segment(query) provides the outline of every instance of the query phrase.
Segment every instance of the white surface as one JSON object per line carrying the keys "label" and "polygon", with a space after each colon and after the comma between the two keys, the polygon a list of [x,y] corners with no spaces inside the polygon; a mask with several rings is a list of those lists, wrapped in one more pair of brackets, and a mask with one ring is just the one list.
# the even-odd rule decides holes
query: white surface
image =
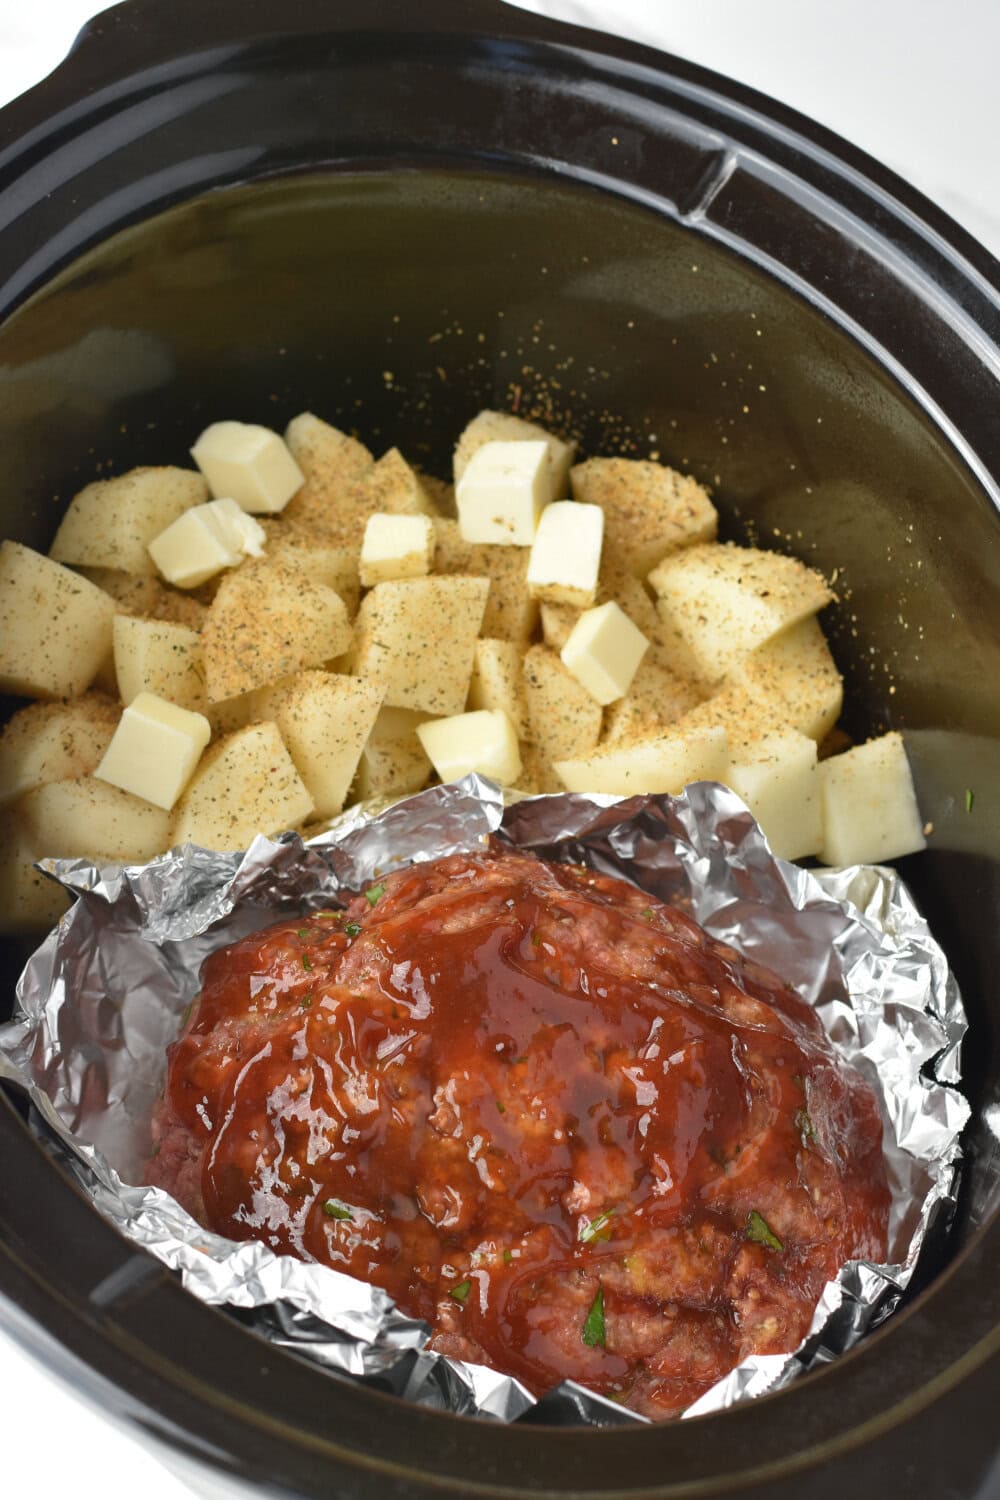
{"label": "white surface", "polygon": [[[752,85],[813,116],[885,162],[933,198],[1000,256],[1000,169],[996,156],[1000,120],[994,74],[1000,50],[1000,3],[996,0],[835,0],[611,0],[586,5],[569,0],[521,0],[525,7],[615,31],[662,47]],[[0,1379],[4,1491],[49,1500],[70,1487],[75,1495],[113,1500],[188,1500],[192,1492],[151,1457],[146,1447],[110,1425],[54,1381],[0,1331]],[[57,64],[94,7],[92,0],[0,0],[0,105],[30,86]]]}

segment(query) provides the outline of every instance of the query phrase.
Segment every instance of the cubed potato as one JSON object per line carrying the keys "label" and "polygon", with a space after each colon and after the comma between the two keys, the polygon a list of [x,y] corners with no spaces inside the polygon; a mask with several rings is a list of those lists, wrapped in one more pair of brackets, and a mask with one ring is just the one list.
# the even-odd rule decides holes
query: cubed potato
{"label": "cubed potato", "polygon": [[110,744],[94,774],[96,778],[168,811],[173,808],[190,778],[211,735],[211,728],[206,716],[182,708],[152,693],[142,692],[123,710],[120,721]]}
{"label": "cubed potato", "polygon": [[542,512],[531,548],[527,576],[529,591],[537,599],[584,608],[594,605],[597,595],[603,537],[604,515],[600,507],[572,501],[553,501]]}
{"label": "cubed potato", "polygon": [[726,779],[729,785],[746,804],[761,828],[774,854],[783,859],[792,860],[817,854],[822,842],[822,824],[816,746],[815,741],[793,729],[773,732],[733,750]]}
{"label": "cubed potato", "polygon": [[329,818],[340,812],[383,699],[382,687],[365,680],[318,671],[298,673],[287,682],[259,690],[256,696],[259,717],[276,723],[297,770],[313,802],[317,818]]}
{"label": "cubed potato", "polygon": [[503,441],[545,442],[548,449],[547,463],[550,475],[550,484],[553,495],[558,498],[566,495],[570,468],[577,444],[559,439],[542,427],[510,413],[484,410],[469,422],[458,439],[453,458],[453,476],[457,484],[462,477],[470,461],[478,449],[490,442]]}
{"label": "cubed potato", "polygon": [[404,796],[421,790],[426,784],[432,769],[431,763],[416,733],[416,725],[427,722],[425,715],[408,709],[382,707],[360,757],[354,788],[355,796],[362,801],[381,796]]}
{"label": "cubed potato", "polygon": [[526,738],[530,732],[522,672],[522,659],[520,649],[513,642],[492,638],[480,638],[475,644],[475,659],[467,703],[469,709],[502,710],[514,724],[517,737]]}
{"label": "cubed potato", "polygon": [[180,625],[118,614],[114,619],[112,633],[115,671],[119,693],[126,706],[141,692],[150,692],[190,711],[204,713],[207,704],[199,633]]}
{"label": "cubed potato", "polygon": [[332,544],[359,547],[365,518],[378,507],[373,500],[363,496],[363,482],[374,463],[373,454],[361,443],[308,412],[292,419],[285,433],[285,441],[306,477],[306,482],[285,508],[284,517],[307,528],[317,540],[326,540]]}
{"label": "cubed potato", "polygon": [[48,783],[24,795],[15,806],[24,823],[27,838],[40,857],[91,858],[98,862],[145,863],[168,848],[169,814],[151,803],[89,775],[81,778]]}
{"label": "cubed potato", "polygon": [[359,572],[361,585],[367,589],[378,583],[398,579],[426,576],[430,572],[435,546],[435,533],[430,517],[424,514],[404,515],[377,512],[369,517],[365,526],[360,557]]}
{"label": "cubed potato", "polygon": [[700,780],[725,781],[729,767],[729,754],[725,731],[720,728],[697,729],[685,732],[676,727],[653,738],[599,747],[587,756],[556,760],[555,770],[567,790],[626,796],[650,793],[679,794],[689,783]]}
{"label": "cubed potato", "polygon": [[457,515],[454,486],[450,481],[442,480],[431,474],[421,473],[419,477],[422,485],[432,505],[431,515],[456,519]]}
{"label": "cubed potato", "polygon": [[297,771],[275,723],[268,721],[242,728],[209,747],[175,811],[171,839],[174,845],[190,843],[221,851],[244,850],[257,834],[272,835],[306,822],[314,813],[314,804]]}
{"label": "cubed potato", "polygon": [[674,674],[648,655],[641,662],[626,694],[607,708],[602,743],[611,744],[652,737],[659,731],[669,727],[699,703],[700,697],[696,686]]}
{"label": "cubed potato", "polygon": [[68,702],[36,703],[19,710],[7,723],[0,737],[0,804],[11,802],[22,794],[48,782],[78,778],[92,773],[99,763],[117,727],[121,708],[112,698],[97,693],[89,693]]}
{"label": "cubed potato", "polygon": [[504,786],[515,785],[522,768],[516,733],[508,716],[501,710],[477,710],[418,724],[417,735],[442,782],[454,781],[472,772],[490,778]]}
{"label": "cubed potato", "polygon": [[200,630],[207,614],[207,605],[196,598],[164,585],[158,578],[129,574],[119,570],[100,568],[81,567],[77,571],[116,600],[116,612],[179,624],[194,630]]}
{"label": "cubed potato", "polygon": [[720,681],[733,672],[750,652],[783,630],[815,613],[833,598],[823,576],[795,558],[778,553],[731,545],[709,544],[688,548],[663,560],[648,579],[658,596],[658,609],[664,624],[678,632],[706,679]]}
{"label": "cubed potato", "polygon": [[282,511],[295,493],[302,488],[305,477],[289,448],[278,434],[263,425],[223,419],[212,424],[202,432],[191,450],[191,454],[206,480],[214,498],[232,498],[245,511],[251,513],[274,513]]}
{"label": "cubed potato", "polygon": [[366,498],[376,511],[400,515],[436,515],[438,511],[421,477],[394,447],[386,452],[366,474],[364,480]]}
{"label": "cubed potato", "polygon": [[482,621],[490,584],[486,579],[453,576],[403,580],[378,584],[363,599],[357,619],[355,674],[384,685],[386,706],[411,708],[438,716],[461,712],[465,705],[474,661],[475,643]]}
{"label": "cubed potato", "polygon": [[550,790],[550,769],[554,762],[565,757],[586,755],[597,745],[602,725],[602,708],[571,675],[556,655],[542,645],[535,645],[525,653],[523,665],[523,677],[530,727],[529,741],[539,753],[544,790]]}
{"label": "cubed potato", "polygon": [[927,844],[902,735],[894,731],[821,762],[818,770],[822,801],[823,837],[819,858],[828,865],[876,864],[922,850]]}
{"label": "cubed potato", "polygon": [[617,557],[636,576],[643,579],[667,553],[715,538],[717,531],[717,513],[705,489],[692,478],[653,461],[615,458],[594,458],[574,467],[569,476],[574,499],[601,506],[605,515],[605,546],[608,554]]}
{"label": "cubed potato", "polygon": [[320,666],[349,649],[353,632],[344,603],[336,593],[313,580],[286,561],[267,559],[249,562],[225,576],[210,607],[201,638],[208,700],[211,704],[281,679],[301,669]]}
{"label": "cubed potato", "polygon": [[69,907],[70,898],[58,882],[35,868],[35,862],[43,857],[28,838],[17,809],[9,808],[0,813],[0,935],[39,934],[49,931]]}
{"label": "cubed potato", "polygon": [[481,631],[483,636],[511,641],[524,649],[531,638],[538,616],[538,602],[531,595],[527,581],[529,554],[525,548],[515,546],[467,543],[461,536],[456,522],[446,519],[434,519],[436,543],[434,572],[441,575],[460,574],[486,578],[490,585]]}
{"label": "cubed potato", "polygon": [[5,541],[0,545],[0,690],[42,698],[75,698],[89,687],[111,651],[112,622],[115,612],[114,600],[77,573],[17,542]]}
{"label": "cubed potato", "polygon": [[73,497],[51,547],[50,556],[59,562],[105,567],[138,575],[154,576],[157,569],[147,550],[151,541],[192,506],[209,499],[207,485],[200,474],[179,468],[138,468],[120,476],[91,483]]}
{"label": "cubed potato", "polygon": [[563,664],[596,702],[606,706],[627,694],[637,670],[649,647],[649,642],[616,603],[610,602],[584,612],[576,623],[560,654]]}
{"label": "cubed potato", "polygon": [[834,727],[842,709],[843,683],[817,619],[811,616],[770,639],[747,656],[733,674],[733,682],[745,688],[757,702],[781,704],[786,724],[818,742],[826,737]]}
{"label": "cubed potato", "polygon": [[298,567],[308,577],[338,593],[346,605],[351,620],[355,616],[360,598],[359,547],[337,546],[316,543],[300,529],[287,527],[280,523],[271,523],[268,532],[267,554],[274,560],[285,560]]}

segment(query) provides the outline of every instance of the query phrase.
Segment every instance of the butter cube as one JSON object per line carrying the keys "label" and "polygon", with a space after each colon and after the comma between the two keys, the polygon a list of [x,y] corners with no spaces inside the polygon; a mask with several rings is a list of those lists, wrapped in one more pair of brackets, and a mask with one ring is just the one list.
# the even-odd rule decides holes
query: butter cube
{"label": "butter cube", "polygon": [[194,588],[225,568],[235,566],[247,556],[262,557],[266,534],[261,526],[240,508],[234,499],[227,497],[192,507],[149,543],[149,553],[163,577],[170,583],[180,588]]}
{"label": "butter cube", "polygon": [[822,801],[823,841],[818,857],[826,864],[841,866],[878,863],[921,850],[927,845],[903,739],[898,732],[892,732],[820,762],[819,775]]}
{"label": "butter cube", "polygon": [[516,733],[508,715],[501,710],[477,710],[417,725],[417,735],[442,782],[456,780],[472,772],[488,777],[504,785],[515,784],[522,768]]}
{"label": "butter cube", "polygon": [[232,421],[222,421],[210,425],[199,437],[191,452],[214,497],[233,497],[245,511],[253,513],[278,513],[305,483],[305,477],[285,443],[278,434],[263,426]]}
{"label": "butter cube", "polygon": [[166,810],[172,809],[186,786],[210,737],[210,724],[203,715],[183,709],[151,693],[141,692],[124,711],[117,730],[95,773],[96,778]]}
{"label": "butter cube", "polygon": [[641,661],[650,643],[615,601],[583,612],[559,654],[566,668],[598,703],[606,705],[622,697],[627,693]]}
{"label": "butter cube", "polygon": [[571,501],[554,501],[541,514],[531,550],[527,575],[529,590],[534,597],[557,604],[565,604],[587,608],[596,601],[603,539],[604,513],[600,506]]}
{"label": "butter cube", "polygon": [[360,583],[366,588],[385,581],[424,576],[430,572],[436,537],[433,524],[429,516],[424,514],[394,514],[379,512],[369,516],[365,528],[360,557]]}
{"label": "butter cube", "polygon": [[727,783],[744,801],[759,824],[775,855],[788,861],[816,854],[822,843],[822,825],[815,741],[793,729],[772,732],[742,745],[733,745],[731,765],[726,776]]}
{"label": "butter cube", "polygon": [[473,454],[456,486],[456,502],[461,536],[466,542],[509,544],[531,547],[542,510],[555,496],[555,483],[547,443],[543,441],[496,441],[486,443]]}

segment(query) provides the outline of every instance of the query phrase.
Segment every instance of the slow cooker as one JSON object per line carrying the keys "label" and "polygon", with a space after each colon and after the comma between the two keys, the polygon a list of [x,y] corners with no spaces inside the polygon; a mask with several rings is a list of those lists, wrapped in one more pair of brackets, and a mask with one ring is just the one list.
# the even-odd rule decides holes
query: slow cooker
{"label": "slow cooker", "polygon": [[[295,1496],[643,1497],[908,1495],[985,1496],[1000,1490],[995,1415],[1000,1343],[1000,1012],[994,989],[1000,938],[1000,264],[930,203],[863,155],[794,113],[713,74],[648,49],[480,0],[300,0],[291,7],[274,0],[129,0],[90,23],[65,65],[0,115],[0,463],[3,534],[46,549],[68,497],[89,479],[141,463],[184,463],[190,437],[220,414],[277,427],[304,408],[446,474],[452,437],[481,405],[513,405],[579,437],[586,451],[661,457],[711,484],[728,536],[772,540],[838,579],[829,633],[846,679],[847,727],[856,735],[903,728],[930,834],[928,851],[901,864],[953,966],[972,1018],[964,1065],[974,1114],[955,1222],[939,1235],[904,1306],[854,1352],[781,1393],[716,1416],[639,1430],[494,1425],[423,1410],[313,1369],[194,1299],[105,1225],[28,1123],[22,1101],[0,1089],[0,1318],[42,1359],[214,1484]],[[4,1016],[26,949],[4,943]]]}

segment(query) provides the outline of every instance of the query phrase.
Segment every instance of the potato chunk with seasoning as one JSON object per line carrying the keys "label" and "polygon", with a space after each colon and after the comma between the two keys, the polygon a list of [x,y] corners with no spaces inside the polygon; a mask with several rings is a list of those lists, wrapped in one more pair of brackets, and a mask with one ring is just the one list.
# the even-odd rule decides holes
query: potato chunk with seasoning
{"label": "potato chunk with seasoning", "polygon": [[268,721],[248,726],[218,741],[206,751],[173,816],[172,844],[192,843],[225,851],[246,849],[257,834],[272,835],[307,821],[314,812],[314,803],[299,775],[275,723]]}
{"label": "potato chunk with seasoning", "polygon": [[39,857],[93,858],[99,862],[144,863],[168,848],[169,814],[154,804],[88,775],[77,779],[48,783],[22,797],[15,806],[24,823],[27,839],[39,852]]}
{"label": "potato chunk with seasoning", "polygon": [[574,499],[601,506],[605,516],[605,548],[624,562],[634,575],[643,579],[667,553],[715,538],[719,518],[706,490],[694,479],[653,461],[616,458],[594,458],[571,469],[570,480]]}
{"label": "potato chunk with seasoning", "polygon": [[275,721],[297,770],[315,806],[316,817],[329,818],[342,810],[349,786],[355,774],[362,751],[377,716],[383,695],[381,686],[362,679],[310,670],[269,688],[261,689],[256,695],[256,709],[262,718]]}
{"label": "potato chunk with seasoning", "polygon": [[462,712],[465,705],[474,662],[475,644],[485,609],[489,585],[487,579],[456,576],[412,579],[377,584],[363,599],[356,622],[355,674],[384,686],[386,705],[421,710],[430,715],[441,716]]}
{"label": "potato chunk with seasoning", "polygon": [[456,482],[462,478],[470,461],[479,448],[490,442],[531,442],[544,441],[548,449],[547,464],[552,492],[556,496],[565,495],[570,467],[577,444],[562,440],[541,426],[510,413],[490,410],[483,410],[469,422],[458,439],[453,455],[453,476]]}
{"label": "potato chunk with seasoning", "polygon": [[910,767],[902,736],[897,732],[891,732],[820,763],[818,770],[822,800],[823,842],[819,854],[824,863],[834,865],[875,864],[922,850],[926,845]]}
{"label": "potato chunk with seasoning", "polygon": [[383,707],[379,712],[361,754],[354,789],[356,796],[361,800],[382,796],[403,796],[420,790],[425,786],[432,770],[431,763],[416,734],[417,725],[427,722],[426,715],[407,709]]}
{"label": "potato chunk with seasoning", "polygon": [[34,703],[16,712],[0,734],[0,803],[6,803],[47,782],[72,779],[91,774],[100,762],[118,725],[119,709],[113,698],[97,693],[89,693],[68,702]]}
{"label": "potato chunk with seasoning", "polygon": [[601,732],[602,712],[600,705],[573,677],[556,655],[543,645],[530,647],[524,657],[523,673],[529,720],[529,740],[537,752],[538,764],[533,764],[534,757],[525,758],[544,791],[556,791],[564,789],[552,770],[553,763],[564,757],[585,755],[596,746]]}
{"label": "potato chunk with seasoning", "polygon": [[191,507],[209,500],[208,485],[199,473],[178,468],[136,468],[122,475],[89,484],[72,499],[50,549],[50,556],[60,562],[110,568],[141,576],[156,576],[156,567],[148,551],[149,543]]}
{"label": "potato chunk with seasoning", "polygon": [[690,782],[701,780],[725,781],[729,765],[729,754],[725,731],[720,728],[684,730],[676,727],[653,738],[598,747],[589,756],[563,759],[555,762],[555,770],[566,790],[600,792],[623,796],[644,793],[678,794]]}
{"label": "potato chunk with seasoning", "polygon": [[73,571],[23,545],[5,540],[0,547],[0,690],[42,698],[75,698],[89,687],[109,656],[115,605],[109,596]]}
{"label": "potato chunk with seasoning", "polygon": [[113,623],[114,666],[120,697],[127,707],[140,692],[150,692],[187,710],[203,713],[207,704],[199,633],[177,624],[122,615],[117,615]]}

